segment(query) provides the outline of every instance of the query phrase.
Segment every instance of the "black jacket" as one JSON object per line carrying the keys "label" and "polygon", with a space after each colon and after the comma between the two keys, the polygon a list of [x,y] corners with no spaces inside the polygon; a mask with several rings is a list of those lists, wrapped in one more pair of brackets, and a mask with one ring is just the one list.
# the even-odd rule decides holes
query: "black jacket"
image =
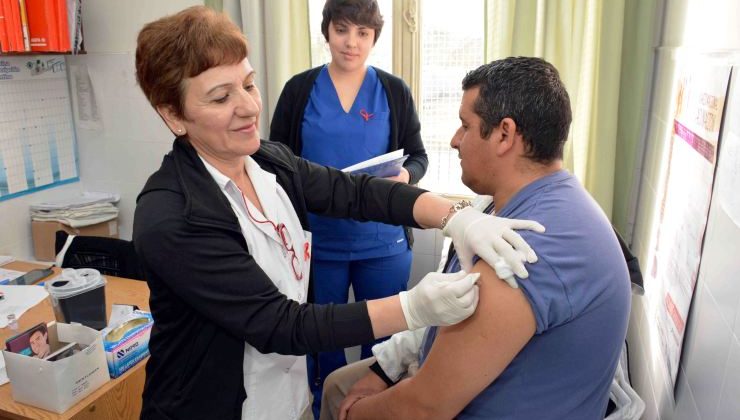
{"label": "black jacket", "polygon": [[[155,321],[149,345],[151,356],[147,364],[142,419],[239,419],[245,395],[242,372],[244,341],[264,353],[297,354],[341,348],[371,341],[374,337],[365,302],[342,305],[301,305],[282,295],[251,256],[236,217],[228,201],[191,146],[183,139],[177,139],[159,170],[151,176],[137,199],[133,238],[150,290],[150,307]],[[253,157],[263,169],[276,175],[277,181],[287,193],[303,226],[307,228],[307,212],[397,224],[415,225],[412,208],[416,198],[424,191],[405,185],[367,176],[350,177],[336,170],[313,164],[295,156],[284,145],[265,141]]]}
{"label": "black jacket", "polygon": [[[425,174],[428,164],[428,159],[422,141],[420,133],[420,124],[411,92],[403,80],[380,69],[374,67],[385,90],[390,110],[391,136],[387,153],[403,148],[405,154],[409,155],[403,166],[408,170],[410,177],[409,184],[416,184]],[[270,133],[270,139],[288,145],[295,154],[300,156],[302,151],[302,139],[301,130],[304,113],[313,85],[323,66],[319,66],[293,76],[285,85],[277,103],[271,122]]]}

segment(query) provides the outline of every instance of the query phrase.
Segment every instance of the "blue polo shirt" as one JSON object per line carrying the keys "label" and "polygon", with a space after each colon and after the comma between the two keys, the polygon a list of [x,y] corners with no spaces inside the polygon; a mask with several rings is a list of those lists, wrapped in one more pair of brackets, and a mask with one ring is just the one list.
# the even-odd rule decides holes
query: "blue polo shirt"
{"label": "blue polo shirt", "polygon": [[[591,420],[604,418],[610,388],[626,333],[630,308],[630,284],[625,260],[609,221],[596,203],[574,177],[563,170],[526,185],[497,215],[503,217],[536,220],[548,229],[543,235],[523,230],[519,232],[538,254],[539,262],[528,265],[529,279],[517,281],[529,302],[536,317],[536,333],[497,379],[468,404],[457,419],[548,419]],[[436,328],[429,328],[419,356],[422,364],[436,336]],[[460,269],[450,264],[450,273]]]}

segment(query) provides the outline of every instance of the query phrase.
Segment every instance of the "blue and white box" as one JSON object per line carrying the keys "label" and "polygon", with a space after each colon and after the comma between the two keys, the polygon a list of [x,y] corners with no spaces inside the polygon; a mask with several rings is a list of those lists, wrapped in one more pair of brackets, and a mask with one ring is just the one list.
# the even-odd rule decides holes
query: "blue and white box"
{"label": "blue and white box", "polygon": [[151,314],[143,311],[134,311],[115,326],[110,326],[102,330],[103,342],[109,373],[112,378],[117,378],[140,361],[149,355],[148,345],[153,321]]}

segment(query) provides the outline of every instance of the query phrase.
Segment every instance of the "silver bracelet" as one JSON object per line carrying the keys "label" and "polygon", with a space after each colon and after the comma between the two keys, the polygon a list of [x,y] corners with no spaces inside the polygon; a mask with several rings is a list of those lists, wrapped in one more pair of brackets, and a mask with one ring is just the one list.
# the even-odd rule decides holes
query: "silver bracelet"
{"label": "silver bracelet", "polygon": [[451,206],[449,210],[447,215],[443,218],[441,222],[440,229],[444,229],[448,222],[455,213],[461,210],[466,207],[472,207],[472,201],[463,199],[456,202]]}

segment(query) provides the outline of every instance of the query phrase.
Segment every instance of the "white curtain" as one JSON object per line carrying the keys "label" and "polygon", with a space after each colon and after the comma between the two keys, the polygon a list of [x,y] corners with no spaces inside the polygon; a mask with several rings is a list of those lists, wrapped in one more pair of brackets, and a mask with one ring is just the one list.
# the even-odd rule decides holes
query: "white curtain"
{"label": "white curtain", "polygon": [[310,42],[308,8],[308,1],[280,0],[239,0],[242,28],[249,42],[249,59],[257,74],[256,82],[261,91],[264,109],[260,120],[260,130],[263,138],[269,138],[269,123],[275,106],[285,82],[293,75],[310,67]]}
{"label": "white curtain", "polygon": [[565,166],[576,175],[610,217],[612,209],[614,186],[618,111],[624,13],[624,0],[488,0],[486,28],[486,61],[513,56],[535,56],[543,58],[557,67],[570,95],[574,118],[565,152]]}

